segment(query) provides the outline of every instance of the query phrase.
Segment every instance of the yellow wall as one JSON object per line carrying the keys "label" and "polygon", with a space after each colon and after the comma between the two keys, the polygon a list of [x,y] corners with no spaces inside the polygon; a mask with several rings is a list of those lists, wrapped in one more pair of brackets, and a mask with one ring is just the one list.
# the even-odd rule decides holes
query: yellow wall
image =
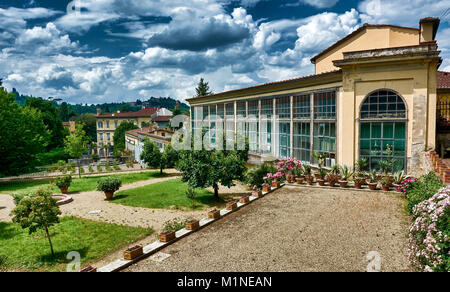
{"label": "yellow wall", "polygon": [[[137,118],[98,118],[97,121],[97,142],[101,143],[102,142],[106,144],[109,142],[112,146],[113,144],[113,138],[114,132],[116,128],[115,122],[117,121],[117,128],[122,122],[127,121],[132,122],[138,126],[140,128],[143,122],[150,123],[152,121],[151,117],[139,117]],[[103,127],[99,128],[99,122],[103,122]],[[107,133],[110,133],[110,138],[108,141],[107,138]],[[104,134],[103,135],[103,139],[100,139],[100,133]],[[108,125],[108,121],[109,123],[109,128]]]}
{"label": "yellow wall", "polygon": [[333,49],[317,59],[316,62],[315,73],[318,74],[340,69],[333,65],[333,61],[343,59],[343,53],[347,52],[396,47],[418,45],[419,43],[419,31],[412,29],[388,27],[381,28],[371,27],[367,27],[367,28],[337,47]]}

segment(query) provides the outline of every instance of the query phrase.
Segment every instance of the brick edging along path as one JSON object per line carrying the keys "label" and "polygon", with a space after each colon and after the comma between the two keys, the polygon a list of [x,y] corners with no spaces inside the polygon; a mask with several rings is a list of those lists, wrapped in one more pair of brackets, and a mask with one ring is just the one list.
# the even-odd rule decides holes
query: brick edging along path
{"label": "brick edging along path", "polygon": [[262,196],[256,197],[252,195],[248,203],[237,203],[237,208],[233,210],[229,210],[225,209],[220,210],[220,217],[216,219],[204,218],[200,220],[200,227],[197,229],[192,231],[184,228],[176,232],[176,236],[174,240],[166,243],[158,241],[156,241],[148,245],[143,247],[143,255],[135,259],[131,260],[127,260],[122,258],[115,261],[109,264],[98,269],[98,272],[116,272],[124,269],[154,254],[164,248],[193,233],[198,231],[211,224],[225,217],[226,216],[239,210],[243,207],[281,188],[286,184],[282,184],[279,188],[275,188],[268,192],[262,194]]}

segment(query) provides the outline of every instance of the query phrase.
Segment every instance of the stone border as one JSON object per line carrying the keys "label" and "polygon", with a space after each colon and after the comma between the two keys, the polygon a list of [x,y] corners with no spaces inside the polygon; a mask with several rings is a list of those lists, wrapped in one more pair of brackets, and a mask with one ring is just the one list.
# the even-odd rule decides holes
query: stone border
{"label": "stone border", "polygon": [[190,234],[200,230],[216,221],[221,219],[226,216],[239,210],[243,207],[281,188],[287,184],[281,184],[279,188],[275,188],[268,192],[263,192],[263,196],[256,197],[251,195],[248,203],[243,203],[237,202],[237,208],[233,210],[229,210],[225,209],[220,210],[220,217],[216,219],[203,218],[199,222],[200,227],[197,229],[192,231],[184,228],[176,232],[176,236],[174,240],[166,243],[160,242],[159,240],[152,243],[148,245],[143,247],[143,255],[139,257],[132,260],[126,260],[122,258],[110,263],[107,265],[102,267],[97,270],[99,272],[116,272],[124,269],[154,254],[164,248],[174,243]]}
{"label": "stone border", "polygon": [[332,190],[342,190],[353,191],[368,192],[372,193],[376,192],[391,193],[402,194],[396,190],[395,191],[395,187],[392,187],[390,191],[384,191],[380,188],[377,188],[377,190],[371,190],[368,188],[363,186],[363,188],[362,189],[358,189],[354,188],[354,186],[349,184],[347,188],[341,188],[340,186],[332,187],[328,185],[323,186],[319,186],[318,184],[313,185],[303,184],[291,183],[287,183],[284,185],[289,186],[303,188],[327,189]]}

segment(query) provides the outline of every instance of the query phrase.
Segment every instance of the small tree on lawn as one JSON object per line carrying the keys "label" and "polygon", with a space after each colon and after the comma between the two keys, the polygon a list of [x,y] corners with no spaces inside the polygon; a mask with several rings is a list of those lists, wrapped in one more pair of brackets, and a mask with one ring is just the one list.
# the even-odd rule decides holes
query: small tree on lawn
{"label": "small tree on lawn", "polygon": [[[66,137],[64,142],[65,144],[65,151],[73,158],[77,159],[77,163],[78,169],[80,169],[80,165],[79,160],[82,156],[83,152],[86,151],[86,146],[88,142],[88,140],[85,132],[82,125],[77,125],[76,129],[74,133]],[[79,177],[81,177],[81,174],[79,170]]]}
{"label": "small tree on lawn", "polygon": [[165,148],[161,158],[160,167],[161,173],[162,175],[163,169],[171,168],[175,167],[179,159],[179,153],[170,145],[172,144],[168,144]]}
{"label": "small tree on lawn", "polygon": [[148,167],[155,168],[160,168],[161,166],[162,154],[156,144],[147,139],[144,144],[142,154],[141,152],[140,159],[146,163]]}
{"label": "small tree on lawn", "polygon": [[14,216],[12,220],[20,225],[24,230],[27,227],[30,235],[40,229],[44,230],[48,239],[51,251],[52,257],[54,257],[54,252],[52,242],[50,237],[49,228],[60,221],[58,217],[61,213],[55,199],[53,199],[50,192],[45,190],[39,189],[34,195],[26,196],[20,200],[15,209],[12,210],[11,215]]}

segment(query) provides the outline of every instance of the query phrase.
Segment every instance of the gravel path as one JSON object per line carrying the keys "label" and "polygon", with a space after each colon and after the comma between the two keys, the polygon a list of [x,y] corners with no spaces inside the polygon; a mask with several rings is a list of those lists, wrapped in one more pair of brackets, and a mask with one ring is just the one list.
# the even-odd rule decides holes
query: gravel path
{"label": "gravel path", "polygon": [[130,267],[126,271],[168,271],[195,272],[218,271],[248,272],[267,271],[366,271],[367,265],[366,255],[371,251],[377,251],[381,256],[381,271],[410,271],[407,256],[407,243],[408,217],[404,211],[404,201],[397,194],[385,194],[381,192],[358,192],[350,190],[326,190],[290,187],[286,187],[228,216],[204,229],[189,236],[161,251],[171,255],[168,259],[158,263],[149,258]]}

